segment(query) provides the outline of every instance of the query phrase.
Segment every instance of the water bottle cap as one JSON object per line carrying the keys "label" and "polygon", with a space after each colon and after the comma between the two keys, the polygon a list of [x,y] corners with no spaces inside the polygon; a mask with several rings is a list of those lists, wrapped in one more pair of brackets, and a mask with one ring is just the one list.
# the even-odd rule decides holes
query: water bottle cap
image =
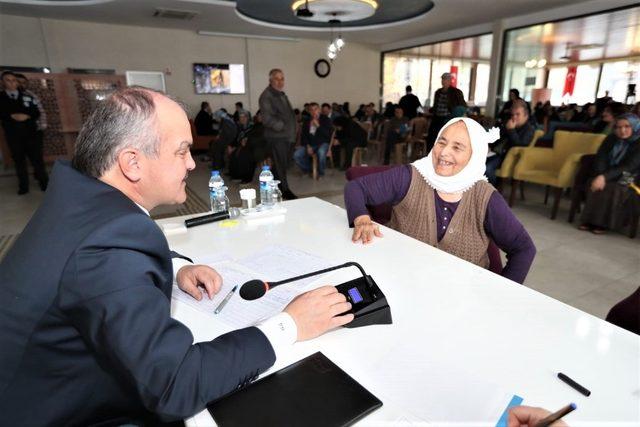
{"label": "water bottle cap", "polygon": [[211,176],[218,176],[220,175],[220,171],[218,170],[212,170],[211,172]]}
{"label": "water bottle cap", "polygon": [[270,167],[268,165],[264,165],[263,167],[262,165],[262,169],[263,171],[267,170],[270,170]]}

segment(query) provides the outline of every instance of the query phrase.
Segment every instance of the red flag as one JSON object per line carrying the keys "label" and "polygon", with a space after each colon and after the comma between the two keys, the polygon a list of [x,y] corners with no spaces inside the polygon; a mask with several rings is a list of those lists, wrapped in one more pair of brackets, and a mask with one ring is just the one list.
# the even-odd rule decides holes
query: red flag
{"label": "red flag", "polygon": [[453,65],[450,67],[451,81],[451,86],[453,87],[457,87],[457,81],[458,67]]}
{"label": "red flag", "polygon": [[573,95],[575,83],[577,72],[577,66],[569,66],[567,69],[567,74],[565,79],[565,83],[563,91],[562,96],[569,95]]}

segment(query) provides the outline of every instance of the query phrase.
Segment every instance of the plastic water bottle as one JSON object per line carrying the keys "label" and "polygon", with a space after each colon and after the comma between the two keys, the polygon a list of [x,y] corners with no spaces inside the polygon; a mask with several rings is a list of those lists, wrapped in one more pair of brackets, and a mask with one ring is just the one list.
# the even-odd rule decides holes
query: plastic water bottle
{"label": "plastic water bottle", "polygon": [[268,165],[262,166],[262,171],[259,176],[260,190],[260,203],[265,207],[272,206],[271,195],[271,191],[270,182],[272,182],[274,177]]}
{"label": "plastic water bottle", "polygon": [[276,180],[272,180],[269,184],[270,184],[271,194],[271,202],[272,206],[277,207],[282,201],[282,193],[279,188],[280,181]]}
{"label": "plastic water bottle", "polygon": [[212,212],[217,212],[220,210],[216,210],[217,192],[218,188],[224,187],[224,182],[218,170],[211,171],[211,176],[209,182],[209,188],[210,204]]}
{"label": "plastic water bottle", "polygon": [[215,213],[229,210],[229,200],[226,194],[227,186],[222,186],[215,189],[215,195],[214,204],[211,210]]}

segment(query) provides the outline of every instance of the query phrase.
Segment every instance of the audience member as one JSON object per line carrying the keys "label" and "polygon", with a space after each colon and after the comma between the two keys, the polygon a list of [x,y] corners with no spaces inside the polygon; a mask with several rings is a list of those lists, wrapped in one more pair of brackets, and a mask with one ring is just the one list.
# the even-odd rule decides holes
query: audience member
{"label": "audience member", "polygon": [[213,126],[214,122],[212,115],[212,111],[210,106],[208,102],[202,102],[200,110],[196,116],[194,122],[194,126],[196,130],[197,135],[214,135],[214,130]]}
{"label": "audience member", "polygon": [[341,107],[341,113],[347,117],[351,117],[350,106],[349,102],[344,102]]}
{"label": "audience member", "polygon": [[[341,163],[341,169],[344,170],[351,166],[351,161],[355,147],[367,147],[367,135],[365,130],[356,122],[352,118],[342,116],[334,119],[333,121],[333,125],[335,129],[335,136],[334,143],[345,149],[345,159],[340,159]],[[336,147],[335,153],[330,147],[328,154],[330,156],[337,157],[335,155],[339,153],[339,148]]]}
{"label": "audience member", "polygon": [[594,132],[603,134],[608,135],[612,132],[615,124],[615,118],[625,113],[626,109],[625,105],[619,102],[612,102],[603,107],[600,121],[598,121],[594,127]]}
{"label": "audience member", "polygon": [[379,226],[372,222],[366,207],[384,204],[393,204],[391,221],[387,225],[396,230],[487,269],[489,265],[487,250],[491,240],[507,254],[507,263],[502,272],[502,276],[523,284],[535,255],[535,247],[528,233],[511,211],[502,197],[486,180],[484,176],[486,158],[489,144],[500,136],[496,128],[487,133],[479,123],[467,118],[457,118],[451,120],[442,128],[432,151],[425,157],[409,165],[398,166],[381,173],[368,175],[348,182],[345,188],[345,202],[350,226],[354,227],[352,241],[368,243],[375,237],[381,237]]}
{"label": "audience member", "polygon": [[385,110],[384,108],[383,114],[384,118],[389,119],[393,118],[395,114],[395,105],[391,102],[387,102],[385,105]]}
{"label": "audience member", "polygon": [[500,112],[498,116],[499,116],[502,124],[506,123],[511,117],[512,112],[512,108],[513,102],[517,100],[521,100],[519,90],[515,88],[509,90],[508,100],[504,103]]}
{"label": "audience member", "polygon": [[275,179],[279,180],[284,200],[289,200],[297,198],[288,186],[287,174],[289,155],[289,148],[295,143],[297,126],[295,115],[288,98],[284,91],[285,77],[283,71],[276,68],[269,71],[269,85],[262,93],[259,99],[259,103],[264,125],[264,136],[272,150],[271,158],[274,164],[273,172]]}
{"label": "audience member", "polygon": [[310,109],[310,103],[305,103],[303,109],[301,113],[302,119],[302,121],[308,120],[311,116]]}
{"label": "audience member", "polygon": [[417,110],[421,105],[421,103],[417,96],[412,93],[412,85],[407,85],[405,89],[406,90],[406,94],[400,98],[398,105],[402,108],[405,118],[406,116],[409,120],[414,118],[417,114]]}
{"label": "audience member", "polygon": [[240,179],[243,184],[252,182],[256,165],[251,147],[248,143],[248,136],[251,132],[253,128],[251,121],[250,112],[243,110],[238,113],[238,132],[234,144],[229,146],[229,173],[232,179]]}
{"label": "audience member", "polygon": [[19,89],[32,98],[38,107],[40,114],[37,120],[37,126],[40,142],[42,145],[43,135],[44,131],[46,130],[48,125],[47,120],[46,111],[41,101],[33,92],[28,89],[28,80],[25,75],[20,73],[16,73],[15,75],[18,81]]}
{"label": "audience member", "polygon": [[254,161],[258,164],[266,163],[269,164],[270,162],[271,149],[264,137],[264,127],[262,121],[262,114],[259,109],[253,119],[253,125],[247,136],[249,147],[254,156]]}
{"label": "audience member", "polygon": [[608,229],[613,230],[624,225],[629,216],[628,200],[632,197],[637,197],[628,186],[640,172],[640,117],[629,113],[617,116],[613,133],[608,136],[598,150],[592,172],[593,178],[588,185],[586,203],[582,214],[580,230],[589,230],[596,234],[604,234]]}
{"label": "audience member", "polygon": [[331,105],[327,103],[323,103],[321,107],[321,114],[326,117],[327,117],[331,120],[333,120],[332,114],[332,110]]}
{"label": "audience member", "polygon": [[235,143],[238,132],[237,125],[224,109],[222,108],[213,113],[212,118],[218,125],[218,134],[214,136],[210,149],[212,158],[212,170],[218,170],[222,172],[225,167],[225,155],[229,146],[231,146]]}
{"label": "audience member", "polygon": [[198,300],[213,297],[220,289],[222,278],[209,266],[194,265],[169,249],[165,236],[147,213],[158,205],[182,203],[186,200],[186,176],[196,167],[190,153],[192,137],[187,117],[180,106],[162,94],[147,89],[130,87],[115,91],[90,114],[79,134],[72,163],[58,162],[52,172],[51,190],[0,264],[1,300],[10,302],[0,306],[0,409],[3,425],[156,425],[161,421],[181,420],[202,411],[207,403],[248,384],[272,365],[292,341],[310,339],[351,320],[353,315],[332,316],[350,310],[350,306],[334,287],[321,287],[293,300],[283,312],[253,327],[236,330],[209,341],[193,344],[193,336],[187,327],[170,317],[172,282]]}
{"label": "audience member", "polygon": [[233,115],[233,119],[235,123],[238,123],[239,121],[239,117],[241,112],[244,111],[243,103],[238,101],[238,102],[235,103],[235,110]]}
{"label": "audience member", "polygon": [[630,295],[612,307],[606,317],[607,321],[618,326],[636,334],[640,335],[640,287]]}
{"label": "audience member", "polygon": [[294,153],[294,159],[296,163],[305,174],[311,172],[311,160],[313,155],[316,155],[318,160],[318,172],[319,176],[324,176],[327,154],[330,144],[333,131],[331,120],[327,117],[320,114],[320,108],[318,104],[314,102],[310,104],[310,119],[304,122],[302,126],[301,144]]}
{"label": "audience member", "polygon": [[365,104],[360,104],[360,105],[354,116],[355,119],[362,122],[365,116]]}
{"label": "audience member", "polygon": [[0,121],[4,130],[5,138],[15,165],[18,182],[18,195],[29,193],[29,178],[27,164],[27,157],[33,167],[35,176],[38,181],[42,191],[46,190],[48,183],[48,175],[44,164],[42,135],[38,130],[37,121],[40,115],[40,111],[36,101],[33,97],[19,89],[18,81],[14,73],[6,71],[1,74],[0,78],[5,89],[0,92]]}
{"label": "audience member", "polygon": [[403,110],[399,105],[395,105],[394,116],[389,122],[385,138],[384,164],[388,165],[390,161],[390,154],[396,144],[405,140],[410,131],[409,120],[404,114]]}
{"label": "audience member", "polygon": [[442,87],[436,90],[433,100],[432,115],[427,141],[428,151],[430,150],[441,128],[451,117],[454,111],[455,107],[460,106],[466,107],[463,93],[458,89],[451,85],[452,75],[449,73],[444,73],[441,77]]}
{"label": "audience member", "polygon": [[508,151],[513,147],[525,147],[529,145],[536,129],[530,122],[526,104],[522,99],[517,99],[512,103],[511,116],[504,124],[503,135],[500,140],[492,147],[492,151],[495,155],[488,157],[486,164],[486,175],[493,186],[497,185],[496,170],[499,169]]}

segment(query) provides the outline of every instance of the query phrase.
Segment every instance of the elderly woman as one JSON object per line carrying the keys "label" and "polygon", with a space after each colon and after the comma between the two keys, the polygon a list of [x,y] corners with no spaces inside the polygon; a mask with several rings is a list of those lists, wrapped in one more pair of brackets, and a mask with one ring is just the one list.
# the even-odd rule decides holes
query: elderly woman
{"label": "elderly woman", "polygon": [[468,118],[454,118],[444,125],[437,137],[434,147],[428,156],[408,165],[399,166],[377,174],[368,175],[349,182],[344,190],[349,222],[354,228],[352,240],[369,243],[374,236],[381,237],[379,226],[371,221],[366,205],[393,204],[392,216],[388,226],[398,231],[487,269],[489,263],[487,251],[491,239],[507,254],[507,263],[502,272],[502,276],[523,284],[535,254],[535,247],[530,237],[522,225],[513,214],[499,193],[487,182],[484,175],[488,144],[498,139],[499,133],[496,128],[487,133],[480,124]]}
{"label": "elderly woman", "polygon": [[598,150],[592,171],[593,178],[589,184],[585,208],[582,215],[580,229],[589,230],[596,234],[603,234],[608,229],[615,229],[621,227],[626,221],[630,209],[624,208],[635,196],[628,186],[640,172],[640,118],[633,114],[628,113],[616,117],[612,135],[608,135]]}

